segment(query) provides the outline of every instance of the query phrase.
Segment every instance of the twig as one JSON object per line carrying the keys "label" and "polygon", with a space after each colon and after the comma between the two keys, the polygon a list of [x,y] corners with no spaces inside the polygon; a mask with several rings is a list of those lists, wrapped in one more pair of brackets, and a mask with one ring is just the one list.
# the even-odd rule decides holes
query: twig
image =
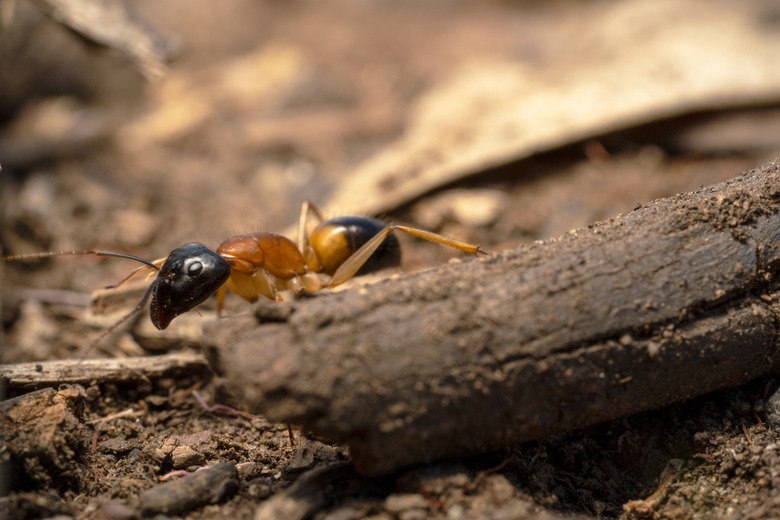
{"label": "twig", "polygon": [[0,365],[0,380],[4,381],[9,392],[17,392],[46,387],[56,387],[64,383],[88,384],[92,382],[126,382],[150,380],[166,377],[175,377],[194,376],[205,379],[211,376],[211,372],[205,359],[202,355],[190,352],[177,352],[168,355],[117,359],[61,360]]}
{"label": "twig", "polygon": [[130,408],[117,412],[108,416],[95,419],[87,422],[87,424],[98,424],[104,422],[110,421],[121,417],[132,416],[136,414],[137,412],[131,408]]}
{"label": "twig", "polygon": [[556,238],[481,258],[452,263],[432,271],[295,302],[285,322],[261,324],[251,317],[219,320],[205,334],[216,369],[247,404],[275,422],[296,424],[328,440],[348,443],[359,472],[383,474],[404,466],[443,457],[466,456],[617,418],[749,381],[773,372],[780,363],[780,276],[780,163],[775,162],[721,184],[639,206],[635,211]]}
{"label": "twig", "polygon": [[239,485],[238,473],[235,465],[228,462],[223,462],[193,473],[184,478],[159,485],[142,493],[138,499],[136,507],[143,515],[148,516],[158,513],[173,515],[186,512],[203,505],[217,503],[231,496],[237,492]]}

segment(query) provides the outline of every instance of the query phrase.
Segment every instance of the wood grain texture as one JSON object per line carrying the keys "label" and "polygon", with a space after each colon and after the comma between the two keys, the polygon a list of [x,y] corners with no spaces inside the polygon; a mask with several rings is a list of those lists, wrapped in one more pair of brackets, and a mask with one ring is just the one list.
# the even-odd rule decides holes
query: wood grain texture
{"label": "wood grain texture", "polygon": [[56,387],[62,384],[77,384],[88,385],[92,382],[123,382],[144,381],[166,377],[176,377],[193,376],[205,379],[212,375],[203,355],[185,351],[159,356],[113,359],[79,359],[21,363],[0,365],[0,380],[8,391],[15,394],[40,388]]}
{"label": "wood grain texture", "polygon": [[775,277],[780,261],[780,164],[776,161],[719,185],[638,206],[634,211],[551,240],[445,265],[438,269],[349,291],[321,295],[294,303],[286,320],[263,324],[255,316],[220,320],[206,330],[212,366],[230,381],[248,404],[273,420],[299,424],[321,436],[349,443],[358,472],[381,475],[403,466],[444,457],[474,454],[662,406],[771,373],[780,359],[777,349],[779,285]]}

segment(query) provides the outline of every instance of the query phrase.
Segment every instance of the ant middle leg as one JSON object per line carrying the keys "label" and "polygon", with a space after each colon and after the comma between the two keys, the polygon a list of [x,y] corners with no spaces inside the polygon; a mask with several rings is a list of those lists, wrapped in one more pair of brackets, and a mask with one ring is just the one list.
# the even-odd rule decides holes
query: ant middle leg
{"label": "ant middle leg", "polygon": [[297,242],[298,249],[305,255],[308,247],[309,247],[309,218],[313,215],[316,220],[318,225],[324,221],[322,214],[314,204],[307,200],[302,203],[299,219]]}

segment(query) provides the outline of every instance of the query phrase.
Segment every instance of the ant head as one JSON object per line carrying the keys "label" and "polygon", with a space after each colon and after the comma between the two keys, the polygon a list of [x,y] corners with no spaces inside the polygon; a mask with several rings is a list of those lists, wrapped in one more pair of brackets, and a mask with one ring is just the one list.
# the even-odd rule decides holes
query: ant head
{"label": "ant head", "polygon": [[216,292],[225,282],[230,275],[231,269],[227,261],[218,254],[199,243],[189,243],[172,251],[160,268],[159,273],[152,286],[153,296],[150,308],[152,322],[160,330],[165,329],[175,317],[191,310]]}

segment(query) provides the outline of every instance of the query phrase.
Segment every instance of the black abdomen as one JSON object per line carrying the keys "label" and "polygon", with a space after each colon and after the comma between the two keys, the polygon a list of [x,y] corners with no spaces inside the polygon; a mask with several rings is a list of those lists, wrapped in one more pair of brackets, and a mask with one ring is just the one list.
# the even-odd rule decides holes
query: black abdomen
{"label": "black abdomen", "polygon": [[[345,216],[328,220],[320,224],[311,234],[310,241],[314,246],[320,261],[324,268],[324,272],[331,274],[350,256],[373,237],[388,226],[380,220],[363,217]],[[383,269],[400,265],[401,257],[400,244],[394,235],[390,233],[376,251],[358,271],[356,275],[363,275]]]}

